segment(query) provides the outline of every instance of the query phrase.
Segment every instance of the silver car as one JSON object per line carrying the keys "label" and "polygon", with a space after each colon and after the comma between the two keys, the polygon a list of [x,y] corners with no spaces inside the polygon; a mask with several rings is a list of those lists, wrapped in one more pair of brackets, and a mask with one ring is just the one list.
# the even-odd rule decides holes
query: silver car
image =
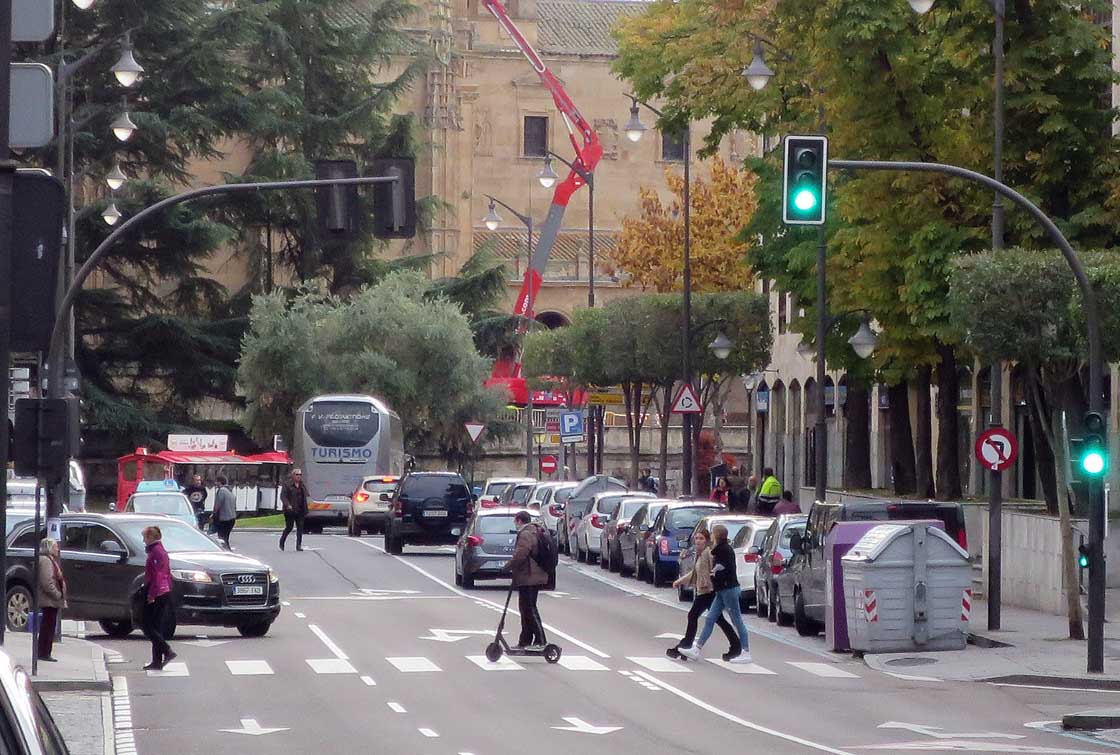
{"label": "silver car", "polygon": [[2,725],[6,731],[0,751],[14,755],[69,755],[69,750],[45,703],[32,685],[30,677],[21,667],[17,666],[5,652],[0,651],[0,715],[3,719]]}
{"label": "silver car", "polygon": [[455,583],[467,589],[473,589],[476,580],[509,578],[509,574],[503,571],[512,557],[517,535],[515,515],[524,509],[517,507],[482,508],[475,513],[457,542],[455,557]]}
{"label": "silver car", "polygon": [[599,561],[602,545],[602,535],[606,527],[613,522],[615,513],[623,500],[635,498],[652,499],[654,494],[634,491],[609,491],[594,495],[589,510],[579,521],[576,526],[576,540],[577,560],[593,564]]}
{"label": "silver car", "polygon": [[[727,528],[729,542],[734,542],[736,537],[744,526],[751,521],[764,521],[767,525],[772,521],[769,517],[741,514],[720,514],[705,517],[699,521],[689,537],[688,544],[679,554],[679,573],[683,575],[694,568],[696,554],[693,538],[695,531],[702,528],[710,533],[712,528],[717,524],[721,524]],[[678,599],[683,602],[691,601],[694,597],[691,590],[683,587],[677,587]],[[742,566],[737,564],[737,571]]]}
{"label": "silver car", "polygon": [[558,531],[568,496],[574,490],[578,483],[574,482],[547,482],[539,484],[538,488],[542,490],[539,501],[539,510],[542,526],[558,537]]}
{"label": "silver car", "polygon": [[178,492],[137,492],[130,496],[123,510],[124,513],[154,514],[166,515],[179,520],[197,529],[199,525],[198,517],[186,496]]}

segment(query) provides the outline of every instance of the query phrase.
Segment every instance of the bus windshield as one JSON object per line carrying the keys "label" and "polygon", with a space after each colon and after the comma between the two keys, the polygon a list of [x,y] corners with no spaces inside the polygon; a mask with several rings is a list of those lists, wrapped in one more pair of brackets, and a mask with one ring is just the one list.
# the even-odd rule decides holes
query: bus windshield
{"label": "bus windshield", "polygon": [[306,413],[304,425],[308,435],[316,445],[327,447],[358,447],[367,445],[377,433],[379,426],[379,417],[373,405],[362,402],[324,401],[313,403]]}

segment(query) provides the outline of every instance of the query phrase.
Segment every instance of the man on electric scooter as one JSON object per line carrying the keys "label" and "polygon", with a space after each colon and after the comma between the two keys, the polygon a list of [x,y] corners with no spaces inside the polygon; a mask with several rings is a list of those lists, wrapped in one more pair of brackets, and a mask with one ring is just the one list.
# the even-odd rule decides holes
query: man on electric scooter
{"label": "man on electric scooter", "polygon": [[518,647],[531,650],[539,650],[543,648],[545,639],[537,604],[540,589],[549,584],[550,578],[548,572],[538,564],[538,542],[540,530],[537,524],[532,523],[530,514],[526,511],[521,511],[515,515],[517,535],[514,553],[507,568],[511,571],[512,585],[518,589],[521,626]]}

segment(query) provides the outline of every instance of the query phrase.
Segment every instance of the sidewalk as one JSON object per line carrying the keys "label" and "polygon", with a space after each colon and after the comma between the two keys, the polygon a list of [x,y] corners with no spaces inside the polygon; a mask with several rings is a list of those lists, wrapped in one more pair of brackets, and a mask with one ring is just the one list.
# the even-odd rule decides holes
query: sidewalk
{"label": "sidewalk", "polygon": [[865,663],[873,669],[902,676],[961,681],[993,681],[1014,684],[1077,687],[1120,690],[1120,589],[1109,589],[1106,596],[1105,655],[1105,674],[1086,673],[1087,643],[1068,639],[1068,620],[1064,617],[1007,606],[1001,610],[1001,631],[987,632],[987,602],[974,600],[971,613],[972,641],[964,651],[865,654]]}
{"label": "sidewalk", "polygon": [[[77,636],[83,632],[81,623],[63,621],[63,640],[55,644],[52,655],[59,660],[54,663],[40,663],[32,682],[41,694],[73,755],[111,755],[115,752],[110,681],[102,648]],[[20,632],[5,632],[4,649],[12,659],[30,673],[31,667],[31,634]]]}

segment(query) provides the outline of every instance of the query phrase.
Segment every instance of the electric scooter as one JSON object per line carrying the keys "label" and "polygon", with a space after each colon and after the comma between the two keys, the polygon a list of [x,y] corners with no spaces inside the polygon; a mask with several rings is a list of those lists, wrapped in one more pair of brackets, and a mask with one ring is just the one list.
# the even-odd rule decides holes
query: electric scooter
{"label": "electric scooter", "polygon": [[504,637],[503,632],[513,590],[511,585],[496,632],[495,640],[488,645],[485,651],[485,656],[490,663],[497,663],[504,653],[512,657],[543,657],[548,663],[553,664],[558,662],[562,653],[562,648],[554,644],[547,643],[544,633],[544,627],[540,625],[541,638],[546,640],[546,644],[540,649],[531,649],[510,646]]}

